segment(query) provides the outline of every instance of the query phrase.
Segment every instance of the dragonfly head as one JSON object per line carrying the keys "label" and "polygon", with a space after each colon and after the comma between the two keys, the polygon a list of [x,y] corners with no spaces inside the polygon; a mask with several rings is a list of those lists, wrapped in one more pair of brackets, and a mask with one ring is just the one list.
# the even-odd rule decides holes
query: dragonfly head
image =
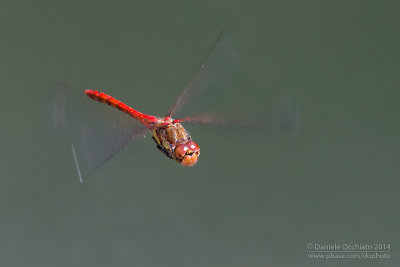
{"label": "dragonfly head", "polygon": [[192,166],[196,163],[200,154],[200,149],[197,143],[193,141],[188,141],[188,142],[180,144],[176,146],[174,152],[176,161],[187,167]]}

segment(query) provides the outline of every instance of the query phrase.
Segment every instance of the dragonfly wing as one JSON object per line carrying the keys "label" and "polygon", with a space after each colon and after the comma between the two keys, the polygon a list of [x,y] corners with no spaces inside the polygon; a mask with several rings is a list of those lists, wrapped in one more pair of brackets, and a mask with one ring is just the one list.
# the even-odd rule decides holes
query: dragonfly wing
{"label": "dragonfly wing", "polygon": [[[167,115],[172,116],[181,110],[190,102],[191,106],[191,111],[195,112],[194,102],[201,102],[199,101],[191,101],[195,98],[208,96],[204,95],[204,91],[217,91],[223,87],[230,86],[224,81],[230,81],[235,74],[239,71],[242,60],[240,55],[229,38],[226,33],[222,32],[201,66],[192,79],[187,85],[179,96],[170,108]],[[213,97],[216,97],[213,92]]]}
{"label": "dragonfly wing", "polygon": [[88,176],[105,163],[129,143],[145,136],[148,131],[146,127],[128,115],[110,106],[92,100],[85,96],[82,90],[75,90],[69,87],[64,87],[58,91],[54,100],[53,115],[53,123],[56,128],[60,129],[67,139],[71,146],[73,156],[80,178]]}
{"label": "dragonfly wing", "polygon": [[[256,106],[251,99],[251,95],[243,82],[242,58],[227,34],[222,32],[203,63],[195,75],[169,110],[168,115],[178,114],[180,118],[178,121],[196,124],[208,129],[217,131],[227,129],[231,132],[243,131],[249,131],[263,133],[275,133],[283,130],[296,134],[298,122],[298,110],[293,100],[289,97],[281,97],[276,100],[258,99]],[[235,131],[231,131],[234,127]]]}
{"label": "dragonfly wing", "polygon": [[205,128],[221,130],[229,130],[231,133],[233,128],[235,132],[246,131],[250,131],[253,133],[261,132],[262,133],[274,133],[284,131],[297,135],[299,116],[298,107],[290,97],[280,97],[278,100],[270,104],[269,107],[257,112],[254,111],[245,113],[242,111],[218,112],[209,112],[201,113],[196,115],[188,116],[182,119],[177,119],[176,121],[193,124]]}

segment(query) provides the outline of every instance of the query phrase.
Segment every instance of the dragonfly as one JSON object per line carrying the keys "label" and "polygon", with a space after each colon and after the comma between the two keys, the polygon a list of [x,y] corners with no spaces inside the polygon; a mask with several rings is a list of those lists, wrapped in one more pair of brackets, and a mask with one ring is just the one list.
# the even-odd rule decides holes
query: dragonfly
{"label": "dragonfly", "polygon": [[166,117],[162,118],[156,116],[144,114],[127,105],[111,96],[96,90],[85,90],[84,92],[89,98],[109,105],[120,110],[121,111],[128,114],[147,128],[152,133],[152,137],[155,142],[158,149],[168,157],[180,164],[187,167],[192,166],[196,163],[200,153],[200,149],[197,143],[192,140],[190,135],[181,124],[184,119],[171,119],[172,109]]}
{"label": "dragonfly", "polygon": [[[192,79],[173,103],[164,116],[158,116],[145,114],[104,92],[91,89],[84,90],[85,98],[78,96],[70,97],[71,93],[65,88],[58,93],[54,102],[53,120],[56,127],[64,130],[70,143],[74,161],[81,183],[84,177],[89,176],[130,143],[151,134],[158,150],[181,166],[188,167],[194,166],[198,162],[200,154],[200,147],[192,138],[190,134],[184,127],[186,123],[223,128],[243,128],[253,130],[262,126],[271,125],[271,121],[278,121],[279,127],[292,130],[296,127],[296,110],[290,99],[283,100],[283,110],[274,113],[279,113],[278,120],[264,114],[256,116],[238,112],[203,112],[183,116],[179,118],[174,117],[180,112],[184,115],[184,109],[194,112],[198,101],[197,107],[204,108],[204,104],[200,100],[202,95],[206,95],[205,102],[211,102],[216,99],[217,91],[224,100],[229,93],[229,81],[238,74],[243,59],[226,33],[222,32]],[[215,106],[222,106],[220,101]]]}

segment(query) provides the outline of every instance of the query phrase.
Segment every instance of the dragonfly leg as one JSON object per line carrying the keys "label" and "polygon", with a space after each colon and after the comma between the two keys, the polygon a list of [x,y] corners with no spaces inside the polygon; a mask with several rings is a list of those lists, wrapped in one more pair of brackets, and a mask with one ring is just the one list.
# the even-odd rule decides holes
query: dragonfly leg
{"label": "dragonfly leg", "polygon": [[172,158],[168,151],[163,147],[159,145],[153,135],[152,138],[156,143],[157,145],[156,144],[157,149],[158,149],[168,157],[172,159]]}

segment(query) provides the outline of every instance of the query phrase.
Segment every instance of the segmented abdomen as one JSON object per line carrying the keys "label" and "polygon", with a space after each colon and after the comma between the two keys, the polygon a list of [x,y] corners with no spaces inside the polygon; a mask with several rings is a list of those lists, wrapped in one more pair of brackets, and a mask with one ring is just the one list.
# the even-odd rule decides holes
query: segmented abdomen
{"label": "segmented abdomen", "polygon": [[152,124],[157,120],[154,116],[150,116],[139,112],[120,101],[111,96],[96,90],[85,90],[84,93],[89,97],[94,100],[107,104],[122,111],[123,112],[128,114],[138,120],[147,127],[151,128]]}
{"label": "segmented abdomen", "polygon": [[94,100],[104,103],[105,103],[113,107],[117,108],[122,111],[126,113],[130,114],[131,110],[133,110],[133,108],[131,108],[122,102],[118,100],[113,97],[99,91],[95,90],[85,90],[84,93],[89,97]]}

